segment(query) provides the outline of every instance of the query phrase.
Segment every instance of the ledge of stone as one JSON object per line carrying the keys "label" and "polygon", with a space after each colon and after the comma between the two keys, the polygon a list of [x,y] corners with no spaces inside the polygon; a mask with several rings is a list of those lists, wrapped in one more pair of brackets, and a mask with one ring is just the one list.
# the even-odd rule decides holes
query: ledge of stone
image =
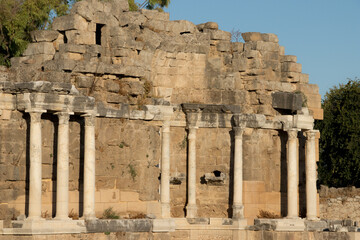
{"label": "ledge of stone", "polygon": [[100,220],[96,219],[98,220],[92,220],[86,221],[86,227],[88,232],[143,232],[150,232],[152,229],[153,224],[153,220],[149,219],[124,219],[104,220]]}

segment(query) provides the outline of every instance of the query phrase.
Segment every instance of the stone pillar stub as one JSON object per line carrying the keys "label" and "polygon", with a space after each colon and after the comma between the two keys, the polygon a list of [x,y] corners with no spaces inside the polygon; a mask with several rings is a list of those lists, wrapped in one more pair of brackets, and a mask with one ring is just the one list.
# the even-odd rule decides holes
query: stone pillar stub
{"label": "stone pillar stub", "polygon": [[164,118],[163,125],[161,130],[162,132],[161,165],[161,189],[160,193],[162,212],[162,218],[169,218],[171,217],[170,212],[170,137],[171,139],[170,132],[170,123],[171,115],[166,115]]}
{"label": "stone pillar stub", "polygon": [[41,200],[42,192],[42,138],[41,117],[42,113],[47,112],[44,110],[38,110],[32,109],[27,111],[30,115],[30,160],[29,183],[29,214],[27,220],[41,220],[41,206],[42,198]]}
{"label": "stone pillar stub", "polygon": [[198,128],[197,124],[199,112],[195,110],[186,111],[187,124],[188,134],[188,200],[186,208],[186,218],[193,218],[197,217],[196,191],[196,131]]}
{"label": "stone pillar stub", "polygon": [[88,114],[82,115],[85,120],[85,125],[84,158],[84,191],[83,198],[84,210],[83,217],[87,220],[95,219],[95,159],[95,126],[96,118],[95,114],[90,113]]}
{"label": "stone pillar stub", "polygon": [[299,183],[298,174],[298,140],[297,136],[300,129],[291,128],[287,130],[288,135],[287,150],[287,181],[288,179],[287,186],[287,203],[288,211],[287,218],[293,219],[298,218],[298,212],[299,214],[298,205],[298,181]]}
{"label": "stone pillar stub", "polygon": [[319,131],[317,130],[310,130],[305,132],[306,138],[306,154],[305,159],[306,181],[306,205],[307,213],[306,218],[309,220],[319,220],[317,217],[317,193],[316,182],[317,178],[316,173],[316,143],[315,138]]}
{"label": "stone pillar stub", "polygon": [[56,215],[55,220],[69,220],[68,213],[69,215],[69,153],[69,122],[70,116],[74,113],[66,112],[59,112],[54,114],[59,118],[58,132],[57,151],[57,177],[56,200]]}

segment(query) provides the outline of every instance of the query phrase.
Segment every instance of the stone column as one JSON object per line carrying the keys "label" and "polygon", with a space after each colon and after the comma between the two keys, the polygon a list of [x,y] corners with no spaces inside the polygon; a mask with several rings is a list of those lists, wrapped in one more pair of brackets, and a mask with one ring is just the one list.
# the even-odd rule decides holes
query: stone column
{"label": "stone column", "polygon": [[197,217],[196,193],[196,131],[198,128],[196,124],[197,123],[198,113],[194,112],[188,112],[187,115],[188,140],[188,177],[187,175],[188,181],[188,197],[187,195],[188,200],[186,208],[186,218],[193,218]]}
{"label": "stone column", "polygon": [[57,152],[57,177],[56,200],[56,215],[55,219],[60,220],[65,220],[69,219],[68,215],[69,201],[69,144],[69,121],[70,113],[64,112],[55,113],[59,119],[58,129]]}
{"label": "stone column", "polygon": [[234,157],[234,171],[233,175],[234,177],[233,182],[234,180],[233,193],[233,219],[243,219],[244,217],[243,194],[243,141],[242,143],[243,133],[245,128],[244,124],[243,126],[234,127],[235,136]]}
{"label": "stone column", "polygon": [[298,218],[298,180],[298,161],[297,163],[298,155],[298,141],[297,137],[299,129],[291,129],[287,130],[287,134],[288,132],[287,153],[287,195],[288,213],[287,218]]}
{"label": "stone column", "polygon": [[42,137],[41,118],[41,114],[46,111],[38,110],[29,111],[30,117],[30,155],[29,192],[29,213],[28,220],[41,220],[41,214],[42,178]]}
{"label": "stone column", "polygon": [[317,220],[317,197],[316,178],[317,180],[316,171],[316,151],[315,140],[316,134],[320,131],[316,130],[310,130],[305,133],[307,138],[306,143],[306,157],[305,155],[306,161],[306,197],[307,219],[310,220]]}
{"label": "stone column", "polygon": [[162,214],[162,218],[170,218],[170,163],[170,117],[167,119],[165,119],[162,128],[162,146],[161,151],[162,149],[161,162],[161,200]]}
{"label": "stone column", "polygon": [[83,215],[86,220],[91,219],[95,219],[95,124],[96,116],[92,114],[83,115],[85,119],[85,125],[84,158],[84,180],[83,187],[84,191],[83,198],[84,196],[83,203],[83,207],[84,211]]}

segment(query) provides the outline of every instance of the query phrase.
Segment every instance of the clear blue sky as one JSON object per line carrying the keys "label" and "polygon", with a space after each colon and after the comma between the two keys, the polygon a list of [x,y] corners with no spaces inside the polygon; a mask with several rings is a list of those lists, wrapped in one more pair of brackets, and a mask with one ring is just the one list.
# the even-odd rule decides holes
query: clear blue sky
{"label": "clear blue sky", "polygon": [[346,83],[348,78],[360,77],[360,0],[232,0],[222,1],[208,0],[171,0],[171,4],[165,11],[170,13],[170,20],[188,20],[196,24],[212,21],[218,23],[221,30],[230,31],[235,28],[242,32],[251,32],[274,33],[278,35],[280,45],[285,46],[285,54],[297,56],[298,62],[302,64],[303,73],[308,73],[310,77],[310,83],[316,83],[320,88],[320,93],[323,97],[328,90],[339,83]]}

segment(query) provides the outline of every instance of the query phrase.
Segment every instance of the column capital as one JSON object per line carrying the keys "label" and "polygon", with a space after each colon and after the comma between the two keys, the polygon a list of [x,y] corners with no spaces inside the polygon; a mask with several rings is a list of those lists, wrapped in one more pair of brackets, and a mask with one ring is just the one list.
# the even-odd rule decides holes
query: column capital
{"label": "column capital", "polygon": [[235,137],[242,137],[243,133],[245,129],[245,125],[243,126],[233,127],[234,133],[235,133]]}
{"label": "column capital", "polygon": [[186,111],[187,128],[187,129],[194,128],[198,128],[197,125],[198,120],[199,116],[199,112],[197,111]]}
{"label": "column capital", "polygon": [[47,111],[45,110],[38,110],[32,109],[28,111],[27,109],[26,112],[28,112],[30,114],[31,122],[36,123],[36,122],[40,122],[41,121],[41,117],[42,113],[44,113]]}
{"label": "column capital", "polygon": [[66,126],[69,122],[70,116],[71,115],[75,114],[72,112],[57,112],[53,114],[56,115],[57,115],[59,119],[59,124],[66,124]]}
{"label": "column capital", "polygon": [[319,130],[308,130],[310,131],[306,131],[305,134],[307,138],[307,140],[315,140],[316,136],[319,132]]}
{"label": "column capital", "polygon": [[291,128],[293,129],[289,129],[285,131],[288,133],[288,138],[291,139],[296,139],[298,135],[298,133],[300,130],[301,129]]}
{"label": "column capital", "polygon": [[84,114],[80,116],[84,117],[85,121],[85,126],[95,126],[96,115],[95,114],[87,113],[88,114]]}

